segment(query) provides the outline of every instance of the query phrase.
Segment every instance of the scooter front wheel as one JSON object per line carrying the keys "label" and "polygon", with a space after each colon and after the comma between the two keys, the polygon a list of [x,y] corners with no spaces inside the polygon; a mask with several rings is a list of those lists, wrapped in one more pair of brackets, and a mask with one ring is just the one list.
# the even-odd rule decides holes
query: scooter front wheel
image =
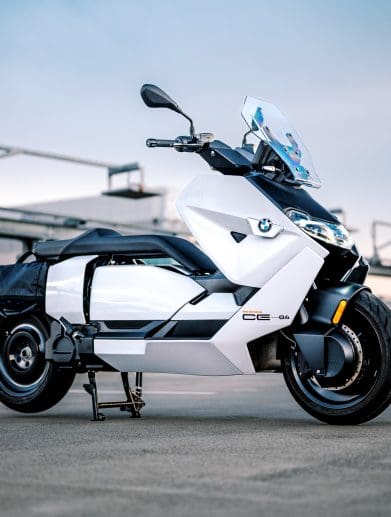
{"label": "scooter front wheel", "polygon": [[45,320],[35,316],[30,316],[7,321],[0,329],[0,401],[9,408],[24,413],[34,413],[43,411],[53,406],[63,398],[73,383],[75,373],[71,370],[61,371],[45,360],[45,344],[48,337],[48,330]]}
{"label": "scooter front wheel", "polygon": [[350,341],[355,357],[355,366],[344,379],[335,385],[308,373],[308,368],[298,348],[290,343],[283,347],[281,357],[284,377],[288,388],[295,399],[303,409],[316,418],[329,424],[346,425],[360,424],[371,420],[383,412],[391,402],[391,312],[385,304],[371,293],[363,291],[353,300],[346,310],[340,330]]}

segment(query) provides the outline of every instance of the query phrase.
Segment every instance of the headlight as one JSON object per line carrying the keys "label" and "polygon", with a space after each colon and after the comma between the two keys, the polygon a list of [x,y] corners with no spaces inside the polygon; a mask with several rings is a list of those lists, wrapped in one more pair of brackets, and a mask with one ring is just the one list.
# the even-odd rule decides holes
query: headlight
{"label": "headlight", "polygon": [[308,235],[313,238],[326,242],[326,243],[347,249],[351,249],[353,247],[354,243],[348,231],[342,224],[336,223],[331,223],[316,219],[312,219],[305,213],[295,210],[289,210],[286,214],[290,219]]}

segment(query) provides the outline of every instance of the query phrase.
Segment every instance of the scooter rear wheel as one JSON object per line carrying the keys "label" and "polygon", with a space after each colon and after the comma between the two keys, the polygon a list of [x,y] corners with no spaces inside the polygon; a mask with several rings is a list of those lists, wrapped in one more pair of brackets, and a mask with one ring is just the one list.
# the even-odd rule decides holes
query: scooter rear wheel
{"label": "scooter rear wheel", "polygon": [[21,319],[13,319],[0,329],[0,401],[8,407],[19,412],[28,413],[41,412],[55,405],[65,396],[72,384],[75,376],[74,372],[70,370],[61,371],[45,360],[45,344],[48,337],[47,325],[36,316],[32,316]]}
{"label": "scooter rear wheel", "polygon": [[352,341],[357,363],[353,373],[339,385],[326,385],[321,379],[307,373],[305,363],[298,348],[287,344],[282,351],[282,365],[284,377],[288,388],[295,399],[303,409],[316,418],[329,424],[346,425],[360,424],[371,420],[383,412],[391,402],[391,312],[388,307],[371,293],[363,291],[350,304],[344,316],[341,329]]}

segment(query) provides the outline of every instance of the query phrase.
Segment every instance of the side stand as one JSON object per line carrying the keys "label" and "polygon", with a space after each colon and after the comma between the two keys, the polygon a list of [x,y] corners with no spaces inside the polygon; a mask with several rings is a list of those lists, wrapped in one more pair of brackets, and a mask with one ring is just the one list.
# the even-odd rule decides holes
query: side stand
{"label": "side stand", "polygon": [[126,398],[126,401],[110,402],[98,402],[97,384],[96,383],[95,371],[91,370],[88,370],[88,374],[89,384],[84,384],[83,386],[87,393],[91,395],[93,416],[93,421],[101,421],[105,420],[105,416],[99,412],[99,409],[104,408],[118,408],[122,411],[128,411],[131,415],[132,418],[140,418],[140,411],[145,404],[141,397],[142,393],[142,373],[137,371],[136,378],[136,392],[132,391],[129,382],[128,372],[121,372],[121,379]]}

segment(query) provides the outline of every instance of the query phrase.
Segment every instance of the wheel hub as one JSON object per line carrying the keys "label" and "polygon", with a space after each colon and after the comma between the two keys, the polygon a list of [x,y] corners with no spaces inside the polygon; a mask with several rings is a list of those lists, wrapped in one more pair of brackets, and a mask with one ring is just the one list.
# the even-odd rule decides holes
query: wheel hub
{"label": "wheel hub", "polygon": [[31,331],[31,329],[22,329],[17,330],[10,334],[5,343],[6,357],[7,362],[10,368],[18,372],[26,372],[34,367],[39,351],[39,337],[36,333]]}
{"label": "wheel hub", "polygon": [[363,364],[363,351],[361,343],[359,339],[352,329],[346,325],[342,325],[341,329],[343,334],[348,340],[353,352],[353,363],[348,367],[343,369],[342,376],[338,375],[338,382],[332,378],[328,380],[315,376],[312,379],[315,383],[322,387],[335,391],[343,390],[351,386],[355,381],[359,375]]}
{"label": "wheel hub", "polygon": [[20,354],[15,355],[13,354],[9,354],[9,360],[10,362],[14,361],[16,363],[17,367],[21,369],[21,370],[25,370],[29,368],[33,365],[35,361],[35,357],[31,348],[28,344],[20,350]]}

